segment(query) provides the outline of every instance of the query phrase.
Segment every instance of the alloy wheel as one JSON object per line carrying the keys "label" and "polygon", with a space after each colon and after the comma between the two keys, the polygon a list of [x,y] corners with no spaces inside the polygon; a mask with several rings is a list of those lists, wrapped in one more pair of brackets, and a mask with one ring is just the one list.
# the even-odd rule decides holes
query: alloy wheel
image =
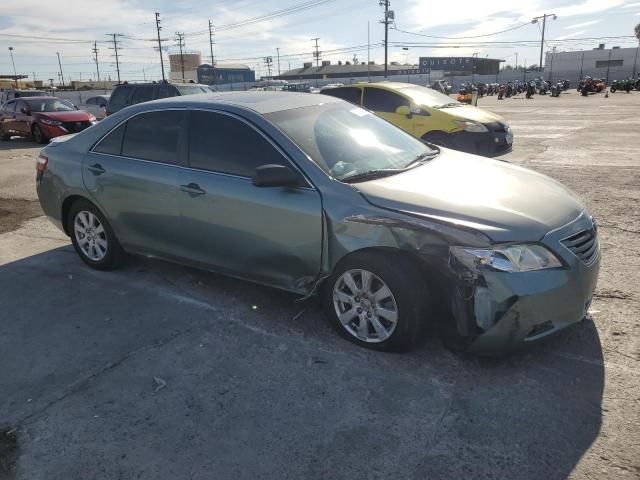
{"label": "alloy wheel", "polygon": [[82,210],[76,216],[74,222],[74,230],[75,238],[80,249],[86,257],[93,261],[99,262],[104,258],[107,252],[108,245],[106,233],[102,224],[96,215],[88,211]]}
{"label": "alloy wheel", "polygon": [[333,301],[336,314],[345,330],[361,341],[369,343],[379,343],[388,339],[396,329],[398,320],[398,310],[395,298],[391,290],[382,279],[367,270],[359,269],[345,271],[338,279],[334,285],[333,292]]}

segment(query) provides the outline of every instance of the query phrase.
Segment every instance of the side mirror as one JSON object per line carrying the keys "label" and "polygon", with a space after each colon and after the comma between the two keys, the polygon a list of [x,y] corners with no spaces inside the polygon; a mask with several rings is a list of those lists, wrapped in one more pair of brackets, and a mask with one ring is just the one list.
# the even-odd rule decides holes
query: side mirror
{"label": "side mirror", "polygon": [[102,108],[106,108],[106,104],[102,104],[98,107]]}
{"label": "side mirror", "polygon": [[411,110],[409,106],[403,105],[397,108],[395,113],[399,115],[403,115],[407,117],[407,118],[411,118],[412,116]]}
{"label": "side mirror", "polygon": [[300,178],[299,174],[288,167],[283,165],[268,164],[257,167],[251,180],[254,186],[261,187],[296,187],[300,185]]}

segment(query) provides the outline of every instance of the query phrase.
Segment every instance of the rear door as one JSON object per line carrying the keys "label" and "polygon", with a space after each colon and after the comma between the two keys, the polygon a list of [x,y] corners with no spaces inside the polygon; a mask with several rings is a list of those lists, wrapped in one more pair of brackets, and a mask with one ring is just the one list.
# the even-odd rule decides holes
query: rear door
{"label": "rear door", "polygon": [[184,191],[180,196],[180,208],[184,221],[184,231],[188,238],[188,251],[193,261],[211,265],[230,274],[294,290],[303,290],[303,283],[313,281],[320,269],[322,246],[322,211],[320,195],[316,189],[310,185],[295,188],[257,187],[252,184],[251,178],[257,165],[280,164],[295,168],[279,148],[258,130],[244,120],[224,112],[191,111],[188,141],[189,165]]}
{"label": "rear door", "polygon": [[6,132],[15,130],[15,116],[16,100],[10,100],[5,103],[2,108],[2,112],[0,120],[2,122],[3,128]]}
{"label": "rear door", "polygon": [[[28,104],[23,100],[16,100],[16,106],[15,117],[13,125],[13,130],[22,135],[30,134],[30,129],[32,118],[29,108]],[[24,111],[30,112],[25,114]]]}
{"label": "rear door", "polygon": [[178,207],[179,186],[184,174],[184,144],[186,111],[173,109],[141,113],[134,116],[102,138],[87,155],[83,163],[83,177],[85,185],[116,231],[120,241],[131,250],[149,253],[170,258],[179,258],[185,255],[182,249],[181,222]]}
{"label": "rear door", "polygon": [[413,117],[408,119],[407,115],[401,115],[396,113],[396,109],[401,106],[406,106],[411,108],[411,103],[409,99],[395,92],[380,88],[370,87],[366,87],[363,93],[363,107],[373,112],[409,133],[413,135],[414,131],[413,122]]}

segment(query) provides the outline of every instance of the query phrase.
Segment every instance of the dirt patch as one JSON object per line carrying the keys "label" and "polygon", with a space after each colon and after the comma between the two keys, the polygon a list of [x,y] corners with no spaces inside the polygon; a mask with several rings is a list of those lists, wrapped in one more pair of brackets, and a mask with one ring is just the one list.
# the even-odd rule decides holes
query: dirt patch
{"label": "dirt patch", "polygon": [[19,455],[19,451],[17,434],[13,429],[0,427],[0,480],[10,480],[14,478]]}
{"label": "dirt patch", "polygon": [[43,215],[39,202],[34,200],[14,199],[0,198],[0,234],[16,230],[21,224],[27,220]]}

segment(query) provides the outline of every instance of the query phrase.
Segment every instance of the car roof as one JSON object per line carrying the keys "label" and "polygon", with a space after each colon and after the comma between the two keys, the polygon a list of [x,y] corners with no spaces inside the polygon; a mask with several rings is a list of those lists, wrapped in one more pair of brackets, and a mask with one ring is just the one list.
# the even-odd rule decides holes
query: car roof
{"label": "car roof", "polygon": [[383,82],[372,83],[366,82],[359,82],[355,85],[363,87],[372,87],[388,89],[395,90],[400,90],[405,88],[422,87],[419,85],[403,82],[395,82],[385,81]]}
{"label": "car roof", "polygon": [[342,100],[330,96],[307,93],[272,91],[241,91],[237,92],[222,92],[206,94],[179,96],[147,102],[138,105],[179,104],[186,104],[192,107],[209,107],[217,105],[237,106],[253,110],[260,114],[266,114],[275,112],[324,104],[342,102]]}
{"label": "car roof", "polygon": [[64,100],[60,98],[53,96],[29,96],[25,97],[18,97],[11,100],[40,100],[49,99]]}

